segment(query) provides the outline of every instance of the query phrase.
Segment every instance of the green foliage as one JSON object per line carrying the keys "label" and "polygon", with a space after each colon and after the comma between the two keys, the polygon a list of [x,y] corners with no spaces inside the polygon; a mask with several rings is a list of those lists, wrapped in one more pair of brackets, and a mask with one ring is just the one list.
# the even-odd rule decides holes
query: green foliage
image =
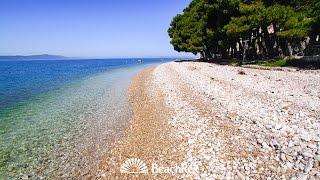
{"label": "green foliage", "polygon": [[268,25],[271,23],[275,23],[280,25],[284,25],[289,18],[290,17],[294,15],[295,13],[293,8],[288,6],[285,6],[277,4],[272,6],[271,6],[265,9],[264,14],[264,22],[267,26]]}
{"label": "green foliage", "polygon": [[238,0],[193,0],[190,4],[182,13],[173,18],[168,32],[171,39],[171,43],[176,51],[181,52],[179,51],[191,52],[195,54],[200,53],[206,56],[210,56],[211,50],[223,44],[218,41],[223,39],[224,33],[223,26],[228,23],[232,13],[237,9]]}
{"label": "green foliage", "polygon": [[289,61],[288,58],[281,58],[283,59],[278,59],[271,61],[260,61],[256,63],[257,65],[271,67],[284,67],[286,66],[288,61]]}
{"label": "green foliage", "polygon": [[320,0],[314,0],[314,1],[309,9],[309,15],[314,18],[312,18],[312,33],[315,34],[320,32]]}
{"label": "green foliage", "polygon": [[184,10],[182,14],[177,15],[173,20],[168,31],[169,35],[171,39],[171,43],[178,52],[182,51],[195,53],[203,51],[203,41],[207,38],[206,31],[207,13],[203,10],[205,8],[201,2],[201,0],[197,0],[192,2],[189,7]]}
{"label": "green foliage", "polygon": [[280,38],[301,39],[309,35],[310,33],[313,20],[312,19],[307,17],[305,13],[292,13],[286,20],[283,25],[285,31],[277,32],[277,34]]}
{"label": "green foliage", "polygon": [[240,37],[245,35],[246,34],[250,33],[250,31],[254,28],[259,27],[260,22],[263,18],[263,13],[265,8],[262,2],[258,1],[246,4],[248,3],[240,3],[239,8],[239,13],[240,15],[236,17],[231,17],[231,21],[226,25],[224,27],[228,36],[236,37]]}
{"label": "green foliage", "polygon": [[[271,49],[275,43],[270,40],[267,27],[273,24],[275,28],[275,39],[280,38],[286,42],[297,41],[302,39],[309,35],[319,33],[320,27],[320,0],[193,0],[185,10],[180,14],[173,18],[168,32],[171,39],[171,43],[176,51],[191,52],[195,54],[199,53],[204,57],[209,58],[214,54],[225,54],[230,47],[234,47],[241,37],[251,37],[252,33],[261,28],[263,32],[259,37],[269,43],[265,52],[271,52]],[[284,49],[284,47],[279,48],[277,49]]]}

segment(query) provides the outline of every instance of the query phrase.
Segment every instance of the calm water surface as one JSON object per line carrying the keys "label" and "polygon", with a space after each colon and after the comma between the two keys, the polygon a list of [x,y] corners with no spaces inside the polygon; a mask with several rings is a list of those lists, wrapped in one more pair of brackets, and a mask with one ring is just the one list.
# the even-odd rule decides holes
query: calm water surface
{"label": "calm water surface", "polygon": [[127,88],[131,78],[138,72],[147,67],[170,60],[150,59],[144,60],[144,64],[137,64],[137,59],[110,59],[108,60],[76,60],[54,61],[0,61],[0,179],[14,179],[26,175],[31,178],[77,177],[94,171],[101,157],[108,149],[108,145],[119,136],[121,131],[126,125],[130,116],[130,109],[126,98]]}

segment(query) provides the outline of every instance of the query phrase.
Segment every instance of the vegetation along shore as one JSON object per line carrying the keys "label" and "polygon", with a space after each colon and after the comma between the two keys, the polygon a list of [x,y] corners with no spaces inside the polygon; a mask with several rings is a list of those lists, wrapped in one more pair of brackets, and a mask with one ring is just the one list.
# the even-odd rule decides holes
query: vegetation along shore
{"label": "vegetation along shore", "polygon": [[293,1],[283,0],[276,1],[272,0],[227,0],[221,1],[193,0],[183,12],[175,17],[171,23],[168,33],[171,38],[171,43],[176,51],[183,52],[190,52],[196,54],[200,54],[204,60],[221,59],[238,59],[242,63],[246,61],[282,58],[286,56],[292,57],[299,56],[312,56],[320,54],[320,44],[319,40],[320,28],[320,2],[316,0]]}

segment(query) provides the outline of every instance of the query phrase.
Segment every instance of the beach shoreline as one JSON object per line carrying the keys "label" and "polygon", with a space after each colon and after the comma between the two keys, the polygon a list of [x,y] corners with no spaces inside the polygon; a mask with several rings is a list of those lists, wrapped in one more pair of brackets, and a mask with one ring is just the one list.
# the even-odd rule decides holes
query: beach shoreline
{"label": "beach shoreline", "polygon": [[[133,78],[128,91],[129,100],[133,111],[133,116],[123,138],[116,143],[101,164],[98,177],[102,179],[112,178],[119,179],[127,178],[140,179],[155,179],[159,178],[172,179],[188,178],[193,179],[219,179],[223,178],[240,179],[247,177],[256,179],[273,178],[320,178],[320,136],[319,132],[320,126],[319,118],[320,112],[320,71],[276,71],[226,66],[197,62],[172,62],[159,65],[141,72]],[[147,174],[131,175],[133,174],[120,173],[120,165],[130,158],[137,158],[145,162],[149,170]],[[172,172],[154,172],[153,164],[169,167],[183,164],[195,169],[191,172],[176,173]]]}
{"label": "beach shoreline", "polygon": [[127,159],[137,158],[143,161],[149,167],[155,162],[162,164],[166,164],[180,161],[181,157],[180,152],[172,152],[171,150],[182,141],[172,136],[173,129],[166,123],[171,111],[164,105],[164,101],[162,93],[155,86],[152,79],[155,66],[144,70],[136,75],[132,80],[128,90],[128,97],[132,113],[133,114],[128,126],[122,138],[114,144],[111,151],[107,153],[102,162],[97,177],[103,179],[124,179],[128,178],[139,179],[162,178],[174,178],[174,176],[166,174],[160,174],[155,176],[151,173],[138,175],[127,174],[123,174],[119,171],[121,166]]}
{"label": "beach shoreline", "polygon": [[[131,115],[127,92],[132,78],[140,71],[162,61],[154,59],[139,65],[133,60],[86,60],[38,62],[11,62],[13,69],[4,71],[1,77],[20,77],[13,80],[9,78],[0,86],[1,102],[9,98],[17,102],[9,108],[0,108],[0,179],[45,179],[94,177],[98,165],[104,154],[110,150],[110,146],[122,136],[122,132],[127,126]],[[28,100],[19,102],[15,97],[21,96],[16,91],[26,90],[23,95]],[[32,89],[36,89],[40,92],[44,90],[48,92],[37,94],[31,94]],[[7,63],[0,63],[0,69],[5,69]],[[45,69],[48,73],[43,74],[39,72]],[[50,91],[46,88],[54,85]],[[28,74],[21,74],[25,69]],[[61,84],[57,84],[57,78]],[[35,85],[36,81],[40,84]]]}

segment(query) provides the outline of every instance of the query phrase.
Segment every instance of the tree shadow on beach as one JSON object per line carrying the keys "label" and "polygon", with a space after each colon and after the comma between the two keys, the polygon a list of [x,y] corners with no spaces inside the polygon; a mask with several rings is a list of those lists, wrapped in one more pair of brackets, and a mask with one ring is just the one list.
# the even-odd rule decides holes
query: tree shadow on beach
{"label": "tree shadow on beach", "polygon": [[[312,58],[308,57],[304,57],[300,59],[295,59],[285,60],[285,61],[280,59],[260,60],[245,61],[240,64],[245,65],[254,65],[272,67],[288,67],[295,68],[303,70],[319,70],[320,68],[320,57],[316,56]],[[173,61],[178,63],[191,62],[198,62],[214,64],[221,65],[225,65],[240,66],[239,64],[240,60],[238,59],[206,59],[208,60],[200,59],[183,59],[179,60]],[[281,64],[277,63],[281,61],[282,62]]]}

